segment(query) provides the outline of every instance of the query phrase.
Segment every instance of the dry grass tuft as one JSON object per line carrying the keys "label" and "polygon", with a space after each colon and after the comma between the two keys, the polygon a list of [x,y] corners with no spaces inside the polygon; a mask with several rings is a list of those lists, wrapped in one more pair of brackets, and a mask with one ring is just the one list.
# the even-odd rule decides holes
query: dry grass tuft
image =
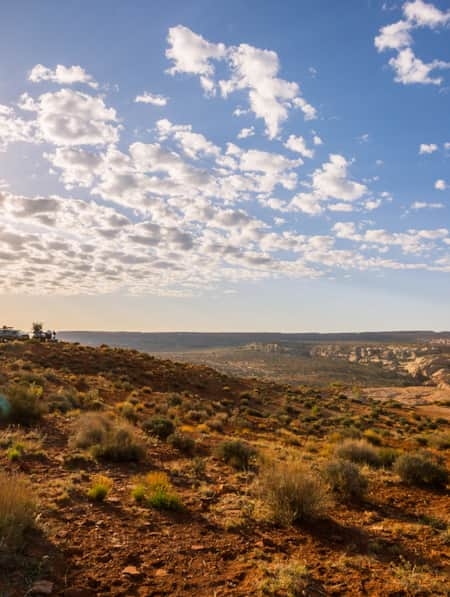
{"label": "dry grass tuft", "polygon": [[3,548],[16,549],[20,544],[25,530],[33,525],[36,511],[36,505],[32,489],[24,477],[20,475],[10,475],[0,471],[0,550]]}
{"label": "dry grass tuft", "polygon": [[292,461],[285,463],[280,463],[273,461],[263,464],[258,479],[258,491],[261,498],[269,507],[273,520],[278,523],[284,525],[316,519],[325,517],[331,503],[330,490],[321,477],[306,464]]}

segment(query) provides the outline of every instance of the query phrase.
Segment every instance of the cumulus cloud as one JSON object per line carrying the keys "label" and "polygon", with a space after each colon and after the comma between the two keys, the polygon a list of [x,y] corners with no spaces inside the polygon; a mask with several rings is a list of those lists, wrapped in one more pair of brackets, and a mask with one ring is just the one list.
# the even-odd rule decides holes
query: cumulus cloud
{"label": "cumulus cloud", "polygon": [[419,150],[419,154],[421,155],[426,154],[431,154],[437,151],[439,147],[435,144],[420,144]]}
{"label": "cumulus cloud", "polygon": [[441,191],[445,191],[446,190],[448,186],[446,182],[442,179],[438,179],[435,183],[434,188]]}
{"label": "cumulus cloud", "polygon": [[310,158],[310,159],[314,157],[314,149],[307,149],[305,139],[301,136],[290,135],[286,142],[285,142],[284,146],[292,151],[296,152],[306,158]]}
{"label": "cumulus cloud", "polygon": [[[227,47],[222,43],[212,43],[183,26],[179,25],[169,29],[168,41],[169,46],[166,52],[166,57],[174,63],[168,70],[169,74],[184,73],[198,75],[202,86],[206,93],[214,95],[218,86],[224,99],[232,93],[242,90],[247,92],[250,110],[258,117],[265,121],[267,136],[272,139],[279,134],[282,123],[287,119],[290,108],[300,108],[304,113],[306,121],[316,118],[316,110],[300,94],[300,89],[297,83],[284,80],[278,76],[280,68],[278,55],[274,51],[257,48],[247,44]],[[222,79],[217,83],[214,78],[215,70],[213,61],[224,60],[230,73],[229,79]],[[237,109],[234,114],[243,114],[242,109]]]}
{"label": "cumulus cloud", "polygon": [[395,74],[394,81],[404,84],[426,84],[441,85],[444,77],[432,76],[433,71],[450,68],[450,63],[437,59],[425,64],[412,50],[413,40],[412,32],[418,28],[436,29],[440,27],[444,27],[450,23],[450,11],[443,12],[431,3],[427,3],[422,0],[413,0],[404,3],[402,9],[404,18],[399,21],[381,28],[374,41],[376,49],[380,52],[389,50],[396,51],[397,55],[388,61]]}
{"label": "cumulus cloud", "polygon": [[211,60],[219,60],[225,58],[226,54],[226,49],[225,45],[221,43],[217,44],[205,40],[202,36],[195,33],[186,27],[179,25],[169,29],[167,40],[169,45],[166,51],[166,57],[173,62],[173,66],[168,69],[169,74],[183,73],[199,75],[202,87],[208,93],[215,93],[215,84],[213,78],[215,70]]}
{"label": "cumulus cloud", "polygon": [[344,156],[337,154],[331,154],[328,161],[319,168],[314,171],[311,178],[311,190],[306,193],[303,192],[296,195],[291,202],[289,207],[293,210],[298,210],[313,215],[321,213],[324,208],[323,203],[332,200],[338,200],[341,202],[351,202],[360,199],[367,193],[368,189],[364,184],[351,180],[348,176],[348,169],[351,163],[346,160]]}
{"label": "cumulus cloud", "polygon": [[255,133],[254,127],[252,126],[250,127],[241,129],[237,136],[238,139],[242,139],[247,138],[254,135]]}
{"label": "cumulus cloud", "polygon": [[85,84],[95,89],[98,88],[98,84],[91,75],[86,72],[85,69],[78,65],[71,66],[69,67],[59,64],[53,70],[41,64],[37,64],[30,72],[28,77],[31,82],[38,83],[44,81],[50,81],[62,85],[70,85],[78,83]]}
{"label": "cumulus cloud", "polygon": [[12,107],[0,104],[0,151],[5,151],[10,143],[35,141],[36,137],[36,128],[35,123],[25,120],[18,116],[16,112]]}
{"label": "cumulus cloud", "polygon": [[69,89],[63,89],[57,92],[42,94],[37,100],[33,100],[25,94],[22,98],[21,108],[36,113],[36,125],[42,140],[59,145],[101,145],[117,142],[119,133],[116,111],[112,108],[108,108],[100,96],[93,96]]}
{"label": "cumulus cloud", "polygon": [[395,72],[394,81],[405,84],[411,84],[415,83],[440,85],[444,81],[442,77],[431,76],[432,71],[450,68],[450,62],[446,62],[439,60],[434,60],[429,63],[425,63],[415,56],[411,48],[405,48],[398,53],[396,57],[390,59],[389,63]]}
{"label": "cumulus cloud", "polygon": [[168,98],[164,96],[159,94],[155,94],[145,91],[144,93],[135,97],[134,102],[139,103],[149,104],[157,106],[162,107],[166,106],[168,102]]}

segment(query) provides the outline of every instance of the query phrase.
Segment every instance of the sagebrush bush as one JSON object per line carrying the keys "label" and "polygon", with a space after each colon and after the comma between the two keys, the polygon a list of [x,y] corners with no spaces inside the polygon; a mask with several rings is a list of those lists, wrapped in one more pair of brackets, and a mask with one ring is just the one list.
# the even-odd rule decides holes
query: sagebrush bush
{"label": "sagebrush bush", "polygon": [[375,431],[371,429],[367,430],[363,432],[363,437],[370,443],[375,446],[381,446],[382,444],[382,439],[380,435]]}
{"label": "sagebrush bush", "polygon": [[72,447],[85,449],[89,448],[95,458],[118,462],[137,461],[141,459],[144,454],[144,449],[142,443],[138,437],[134,428],[130,425],[123,422],[115,422],[103,414],[99,413],[85,413],[77,420],[77,431],[69,443]]}
{"label": "sagebrush bush", "polygon": [[246,443],[239,440],[228,440],[220,443],[217,449],[217,455],[228,464],[239,470],[244,470],[248,468],[251,460],[256,454],[256,450]]}
{"label": "sagebrush bush", "polygon": [[151,435],[163,440],[167,439],[174,432],[175,428],[173,423],[170,419],[163,417],[159,416],[155,416],[150,418],[143,422],[142,426],[145,431]]}
{"label": "sagebrush bush", "polygon": [[88,497],[92,500],[102,502],[109,494],[113,486],[113,482],[112,479],[104,475],[96,475],[93,479],[90,487],[87,492]]}
{"label": "sagebrush bush", "polygon": [[20,384],[9,387],[5,393],[5,397],[1,397],[0,412],[0,418],[8,422],[23,425],[31,425],[37,423],[41,419],[43,412],[43,406],[41,402],[42,392],[42,387],[34,384],[27,385]]}
{"label": "sagebrush bush", "polygon": [[411,454],[404,454],[397,459],[394,468],[395,471],[406,484],[417,486],[428,486],[438,488],[445,487],[449,480],[449,474],[446,468],[431,454],[426,452]]}
{"label": "sagebrush bush", "polygon": [[179,432],[175,432],[167,438],[168,443],[181,452],[189,455],[193,454],[195,447],[195,441],[190,437],[184,434]]}
{"label": "sagebrush bush", "polygon": [[61,391],[52,394],[47,398],[48,410],[51,412],[58,411],[64,413],[74,409],[79,408],[80,402],[76,393],[72,391]]}
{"label": "sagebrush bush", "polygon": [[269,508],[274,521],[284,525],[321,518],[325,516],[331,503],[330,492],[324,480],[306,464],[291,461],[286,463],[269,462],[264,463],[259,474],[257,485],[259,495]]}
{"label": "sagebrush bush", "polygon": [[334,492],[344,499],[359,499],[363,498],[367,490],[368,484],[366,477],[360,471],[357,465],[349,461],[336,459],[328,462],[324,467],[324,475]]}
{"label": "sagebrush bush", "polygon": [[33,526],[36,512],[36,504],[33,491],[26,479],[20,475],[10,475],[4,472],[0,472],[0,552],[4,549],[14,549],[18,547],[22,540],[24,531],[28,528]]}
{"label": "sagebrush bush", "polygon": [[376,467],[380,466],[380,461],[377,450],[365,440],[344,440],[336,449],[336,456],[340,459],[348,460],[358,464],[367,464],[370,466]]}
{"label": "sagebrush bush", "polygon": [[391,468],[395,462],[399,455],[399,451],[393,448],[385,447],[379,449],[378,454],[379,461],[381,466],[387,468]]}
{"label": "sagebrush bush", "polygon": [[77,431],[71,439],[70,442],[71,447],[84,449],[89,448],[104,441],[106,436],[112,427],[112,421],[103,414],[97,413],[85,413],[78,418],[76,424]]}
{"label": "sagebrush bush", "polygon": [[260,584],[260,588],[265,595],[283,595],[287,597],[301,597],[309,593],[308,588],[310,581],[308,570],[303,563],[295,561],[288,561],[279,563],[270,569],[265,571],[267,576]]}

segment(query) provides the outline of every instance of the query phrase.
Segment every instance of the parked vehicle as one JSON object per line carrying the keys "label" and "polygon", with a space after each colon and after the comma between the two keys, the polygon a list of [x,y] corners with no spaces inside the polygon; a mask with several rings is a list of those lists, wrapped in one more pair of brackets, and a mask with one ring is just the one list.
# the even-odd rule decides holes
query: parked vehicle
{"label": "parked vehicle", "polygon": [[9,326],[5,326],[0,327],[0,342],[5,342],[17,340],[29,340],[29,335],[19,330],[13,328]]}

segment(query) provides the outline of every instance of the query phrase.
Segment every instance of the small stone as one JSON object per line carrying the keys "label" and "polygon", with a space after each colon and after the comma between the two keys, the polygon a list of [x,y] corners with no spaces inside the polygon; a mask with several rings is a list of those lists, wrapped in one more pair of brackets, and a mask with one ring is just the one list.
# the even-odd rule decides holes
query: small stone
{"label": "small stone", "polygon": [[139,571],[135,566],[129,565],[123,569],[122,574],[134,577],[140,576],[141,573]]}
{"label": "small stone", "polygon": [[168,572],[163,568],[159,568],[161,569],[157,569],[154,574],[156,577],[160,577],[167,576]]}
{"label": "small stone", "polygon": [[34,583],[31,588],[29,592],[31,594],[44,595],[48,595],[52,594],[53,590],[53,583],[49,581],[43,580]]}

